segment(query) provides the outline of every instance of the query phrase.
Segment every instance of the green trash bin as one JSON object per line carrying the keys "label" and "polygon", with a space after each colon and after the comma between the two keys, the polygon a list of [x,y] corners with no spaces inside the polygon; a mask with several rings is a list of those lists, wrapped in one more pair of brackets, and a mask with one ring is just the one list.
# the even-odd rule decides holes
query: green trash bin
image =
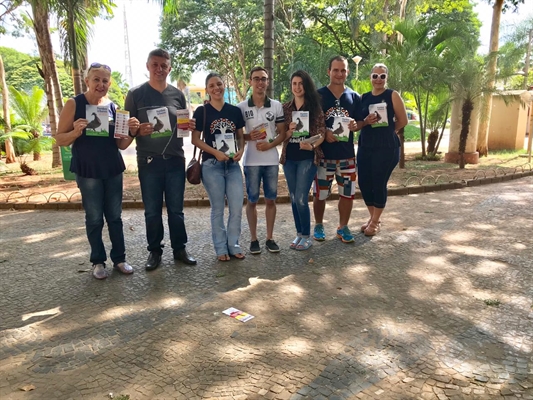
{"label": "green trash bin", "polygon": [[72,155],[71,148],[70,146],[62,146],[60,147],[63,170],[64,179],[67,180],[74,180],[76,179],[76,175],[72,172],[70,171],[70,167]]}

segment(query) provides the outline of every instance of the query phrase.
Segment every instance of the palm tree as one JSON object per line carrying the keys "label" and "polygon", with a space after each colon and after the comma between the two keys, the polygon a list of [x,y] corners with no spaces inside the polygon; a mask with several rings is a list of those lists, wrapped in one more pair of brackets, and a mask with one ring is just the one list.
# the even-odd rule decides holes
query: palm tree
{"label": "palm tree", "polygon": [[[0,80],[1,88],[3,103],[3,119],[4,133],[10,132],[11,128],[10,123],[9,100],[9,94],[5,78],[5,71],[2,57],[0,54]],[[12,140],[5,140],[6,159],[6,163],[15,163],[15,154]]]}
{"label": "palm tree", "polygon": [[[51,0],[28,0],[32,10],[32,22],[42,63],[42,69],[40,72],[45,82],[45,88],[47,96],[48,113],[52,132],[52,136],[55,136],[57,129],[57,123],[56,119],[63,109],[63,104],[62,93],[57,70],[50,32],[50,4]],[[58,146],[54,142],[53,153],[52,167],[56,167],[61,166],[61,160]]]}
{"label": "palm tree", "polygon": [[[43,105],[44,103],[45,91],[36,86],[34,86],[31,92],[27,94],[12,87],[9,88],[11,96],[11,104],[14,110],[23,123],[22,125],[27,126],[26,130],[33,135],[33,137],[37,139],[41,135],[42,129],[42,121],[46,118],[47,112],[47,107]],[[34,153],[34,161],[40,160],[40,153],[37,149]]]}
{"label": "palm tree", "polygon": [[95,22],[95,18],[105,13],[108,17],[113,15],[112,8],[114,5],[111,0],[57,0],[54,4],[54,10],[58,16],[61,41],[61,46],[66,63],[71,69],[75,96],[83,92],[82,77],[82,72],[89,39],[92,32],[91,27]]}
{"label": "palm tree", "polygon": [[[497,64],[497,54],[499,47],[499,37],[500,21],[502,12],[509,7],[513,7],[516,11],[520,3],[524,3],[524,0],[507,0],[507,4],[504,0],[494,0],[490,39],[489,55],[491,56],[486,73],[488,77],[488,85],[489,89],[495,88]],[[477,143],[477,150],[480,156],[488,156],[488,138],[489,126],[492,104],[492,96],[488,95],[483,99],[481,107],[481,114],[483,117],[480,122]]]}
{"label": "palm tree", "polygon": [[264,0],[264,40],[263,47],[264,65],[270,78],[269,84],[267,90],[267,95],[272,98],[274,94],[273,87],[274,89],[274,47],[275,43],[274,38],[274,0]]}

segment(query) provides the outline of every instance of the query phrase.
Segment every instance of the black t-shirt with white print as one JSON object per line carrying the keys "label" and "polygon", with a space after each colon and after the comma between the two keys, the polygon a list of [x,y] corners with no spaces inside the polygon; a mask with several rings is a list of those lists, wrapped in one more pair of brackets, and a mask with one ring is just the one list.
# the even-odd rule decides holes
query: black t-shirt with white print
{"label": "black t-shirt with white print", "polygon": [[[245,123],[240,109],[232,104],[225,103],[220,112],[210,104],[198,107],[194,113],[193,117],[196,121],[196,129],[201,131],[205,128],[203,135],[203,139],[205,143],[214,148],[225,153],[231,159],[238,150],[238,145],[236,135],[236,131],[244,127]],[[215,156],[206,152],[202,152],[202,161],[215,158]],[[204,106],[205,108],[205,118],[206,120],[204,125]]]}

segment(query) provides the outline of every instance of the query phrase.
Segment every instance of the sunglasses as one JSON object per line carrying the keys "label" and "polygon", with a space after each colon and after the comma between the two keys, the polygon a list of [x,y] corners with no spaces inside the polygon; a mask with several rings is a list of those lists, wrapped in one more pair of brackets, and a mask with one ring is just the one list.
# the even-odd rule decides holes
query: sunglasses
{"label": "sunglasses", "polygon": [[91,64],[88,71],[89,71],[94,68],[94,69],[98,69],[102,68],[108,70],[110,72],[111,72],[111,68],[107,65],[95,62]]}
{"label": "sunglasses", "polygon": [[370,75],[373,80],[379,79],[378,78],[382,80],[385,80],[387,78],[387,74],[385,73],[380,74],[374,73]]}

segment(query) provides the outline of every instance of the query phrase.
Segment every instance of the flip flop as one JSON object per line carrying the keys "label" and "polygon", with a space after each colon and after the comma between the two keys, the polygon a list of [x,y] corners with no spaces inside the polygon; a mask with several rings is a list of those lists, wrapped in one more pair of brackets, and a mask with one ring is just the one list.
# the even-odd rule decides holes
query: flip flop
{"label": "flip flop", "polygon": [[230,259],[229,255],[225,254],[217,256],[218,261],[223,262],[224,262],[230,261]]}
{"label": "flip flop", "polygon": [[245,259],[245,254],[243,253],[237,253],[232,256],[235,257],[237,259],[241,260]]}

